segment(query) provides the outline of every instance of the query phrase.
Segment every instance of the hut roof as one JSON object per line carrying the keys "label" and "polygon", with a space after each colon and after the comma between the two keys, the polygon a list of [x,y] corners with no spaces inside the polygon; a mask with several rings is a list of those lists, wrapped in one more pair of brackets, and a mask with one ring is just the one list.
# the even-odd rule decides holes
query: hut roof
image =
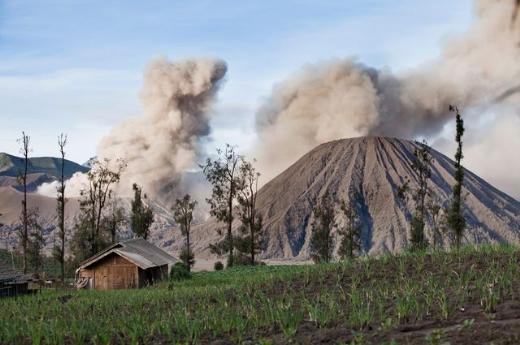
{"label": "hut roof", "polygon": [[123,257],[142,269],[146,269],[154,267],[173,264],[176,260],[175,258],[156,246],[143,239],[132,239],[114,244],[97,254],[81,263],[79,269],[85,268],[90,266],[96,262],[109,255],[115,253]]}
{"label": "hut roof", "polygon": [[0,260],[0,283],[10,283],[23,282],[27,281],[26,277],[20,272],[18,270],[14,269],[8,264]]}

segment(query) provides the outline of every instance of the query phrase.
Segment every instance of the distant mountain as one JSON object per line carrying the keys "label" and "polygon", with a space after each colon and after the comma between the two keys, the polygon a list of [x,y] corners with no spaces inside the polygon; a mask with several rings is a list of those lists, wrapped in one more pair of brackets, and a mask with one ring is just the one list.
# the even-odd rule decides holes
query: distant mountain
{"label": "distant mountain", "polygon": [[[257,204],[262,215],[267,241],[267,249],[261,256],[265,259],[304,260],[309,258],[309,247],[312,230],[313,213],[321,197],[330,194],[336,201],[347,200],[352,194],[362,223],[363,250],[370,254],[401,251],[407,246],[409,237],[409,219],[414,206],[412,201],[404,202],[397,197],[397,188],[409,177],[412,189],[416,183],[416,177],[411,167],[414,159],[413,152],[417,145],[414,141],[376,137],[365,137],[335,141],[320,145],[302,157],[295,163],[260,189]],[[471,172],[466,170],[464,193],[466,202],[464,212],[468,225],[465,241],[469,243],[498,242],[520,243],[520,202],[495,188]],[[16,177],[6,175],[5,171],[14,171],[23,161],[16,157],[3,154],[0,168],[0,222],[9,225],[0,230],[0,243],[16,241],[15,227],[19,217],[22,194],[10,184],[2,184],[2,179],[16,181]],[[148,200],[154,210],[155,220],[151,230],[150,241],[177,256],[183,245],[182,235],[176,227],[170,208],[172,200]],[[430,186],[434,196],[447,208],[454,179],[453,161],[432,148],[433,168]],[[194,224],[191,237],[199,266],[215,259],[207,247],[224,236],[216,230],[225,228],[223,224],[211,218]],[[28,203],[30,207],[39,207],[41,213],[48,221],[49,227],[46,236],[46,248],[50,250],[52,243],[56,200],[31,192]],[[37,186],[43,179],[55,179],[60,160],[53,158],[43,158],[31,163],[32,172],[39,171],[30,175],[30,182]],[[183,182],[202,201],[207,194],[207,184],[200,172],[192,172],[185,175]],[[78,200],[71,199],[67,205],[67,221],[71,229],[78,210]],[[69,176],[78,171],[84,172],[89,169],[68,161],[66,166]],[[123,205],[130,213],[130,200],[123,199]],[[197,208],[204,213],[205,203],[201,201]],[[430,223],[426,230],[427,239],[431,238]],[[130,236],[128,228],[121,236]],[[341,216],[337,218],[340,225],[344,220]],[[203,214],[198,214],[199,219],[205,218]],[[236,230],[239,225],[238,220],[234,225]]]}
{"label": "distant mountain", "polygon": [[[33,158],[29,158],[28,171],[29,174],[44,174],[57,179],[61,174],[61,159],[52,157],[35,157]],[[25,163],[25,159],[4,153],[0,153],[0,176],[17,177],[24,168]],[[87,172],[89,168],[78,164],[69,160],[65,160],[65,167],[64,172],[65,178],[70,178],[75,172]]]}
{"label": "distant mountain", "polygon": [[[28,190],[31,192],[36,191],[37,187],[44,183],[52,182],[61,176],[61,159],[50,157],[37,157],[28,159]],[[18,179],[25,166],[25,159],[4,153],[0,153],[0,186],[10,186],[20,190]],[[70,178],[75,172],[87,172],[89,168],[78,164],[69,160],[65,160],[65,165],[64,174],[66,179]]]}
{"label": "distant mountain", "polygon": [[[417,180],[412,168],[413,153],[417,145],[414,141],[377,137],[364,137],[334,141],[320,145],[305,155],[285,171],[261,188],[257,203],[261,212],[268,239],[267,251],[263,255],[268,258],[298,258],[305,259],[309,257],[309,247],[312,230],[313,213],[321,197],[330,194],[336,201],[347,200],[352,194],[363,225],[362,238],[364,251],[372,254],[401,251],[408,245],[410,214],[414,208],[412,200],[406,203],[397,198],[397,188],[409,177],[413,188]],[[466,169],[464,187],[465,203],[464,214],[467,220],[466,241],[471,243],[492,242],[520,243],[520,202],[500,191]],[[433,168],[430,186],[434,196],[447,208],[451,195],[451,187],[454,183],[454,173],[453,162],[442,154],[432,149]],[[431,238],[431,229],[427,226],[426,237]],[[339,222],[345,221],[339,216]]]}
{"label": "distant mountain", "polygon": [[[3,153],[0,154],[0,244],[8,243],[10,247],[16,245],[17,241],[16,227],[20,222],[21,205],[23,198],[23,194],[17,178],[24,167],[25,159]],[[44,183],[55,181],[61,175],[61,160],[57,158],[43,157],[41,158],[29,158],[28,191],[28,208],[38,208],[44,228],[45,251],[48,255],[53,245],[56,211],[56,198],[42,195],[36,193],[37,188]],[[155,200],[147,200],[154,211],[155,221],[151,229],[151,240],[164,247],[169,247],[173,244],[182,242],[180,234],[172,230],[175,224],[170,208]],[[77,199],[69,198],[66,205],[66,224],[69,229],[73,229],[74,219],[79,211],[79,204]],[[69,178],[76,172],[88,172],[94,156],[84,166],[68,160],[65,161],[65,177]],[[190,172],[185,177],[186,183],[195,184],[201,181],[200,173]],[[125,209],[128,217],[131,209],[130,199],[122,199],[121,204]],[[132,236],[128,228],[120,234],[123,239]],[[200,185],[195,190],[204,189]],[[171,204],[171,199],[167,204]]]}

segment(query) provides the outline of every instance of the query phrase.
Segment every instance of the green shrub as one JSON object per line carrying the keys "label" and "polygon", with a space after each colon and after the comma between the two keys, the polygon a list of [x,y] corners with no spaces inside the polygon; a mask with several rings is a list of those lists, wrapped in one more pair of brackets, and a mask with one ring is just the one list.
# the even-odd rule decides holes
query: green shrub
{"label": "green shrub", "polygon": [[224,266],[222,262],[220,261],[216,261],[218,262],[215,262],[214,266],[214,270],[216,271],[220,271],[224,269]]}
{"label": "green shrub", "polygon": [[237,266],[250,266],[252,265],[251,258],[248,256],[241,253],[239,253],[235,255],[234,260],[234,265]]}
{"label": "green shrub", "polygon": [[181,281],[187,279],[191,277],[190,273],[187,267],[184,263],[180,262],[176,262],[172,267],[170,271],[170,281]]}

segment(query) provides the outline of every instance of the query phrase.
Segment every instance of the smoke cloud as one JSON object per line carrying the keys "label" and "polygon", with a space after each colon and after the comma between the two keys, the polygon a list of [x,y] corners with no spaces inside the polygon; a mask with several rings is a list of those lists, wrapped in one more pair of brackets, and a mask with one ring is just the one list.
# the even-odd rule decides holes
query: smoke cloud
{"label": "smoke cloud", "polygon": [[226,64],[221,60],[203,59],[170,62],[164,59],[159,59],[149,64],[144,75],[144,84],[141,95],[144,111],[143,116],[131,119],[114,128],[108,136],[103,139],[99,146],[98,157],[102,159],[107,158],[112,160],[123,159],[127,165],[121,177],[120,187],[123,193],[130,190],[132,184],[137,183],[142,186],[145,192],[152,196],[165,196],[178,185],[183,173],[195,166],[197,159],[202,152],[201,139],[209,135],[211,108],[216,98],[216,94],[227,69]]}
{"label": "smoke cloud", "polygon": [[[475,22],[468,32],[448,41],[437,59],[397,75],[389,70],[372,68],[350,58],[333,60],[324,63],[306,66],[286,80],[274,86],[271,95],[255,115],[258,141],[250,154],[257,158],[263,181],[268,181],[304,154],[319,144],[337,139],[368,135],[380,135],[409,138],[422,136],[434,139],[454,117],[448,110],[448,105],[455,104],[461,109],[468,123],[480,121],[492,109],[495,119],[487,140],[476,140],[468,133],[466,151],[467,162],[479,172],[481,168],[494,176],[509,176],[511,171],[496,171],[474,157],[480,152],[496,152],[492,156],[496,162],[503,158],[497,153],[497,145],[506,145],[496,130],[513,126],[512,133],[520,131],[518,118],[520,86],[520,21],[518,17],[520,0],[478,0],[475,7]],[[143,115],[129,120],[116,127],[99,143],[98,158],[123,159],[128,165],[121,178],[120,193],[129,192],[133,182],[140,184],[146,193],[166,200],[174,194],[189,192],[202,195],[206,191],[199,175],[187,173],[204,154],[200,140],[210,135],[210,120],[216,96],[227,69],[226,64],[221,60],[201,59],[171,62],[163,59],[151,62],[145,72],[142,93]],[[77,195],[85,176],[75,176],[67,190],[71,197]],[[57,187],[52,185],[41,186],[38,192],[55,196]],[[440,146],[451,149],[450,144]]]}
{"label": "smoke cloud", "polygon": [[376,70],[351,59],[336,60],[304,67],[301,71],[275,86],[268,100],[257,113],[256,120],[259,141],[255,152],[265,176],[272,177],[318,144],[341,138],[369,135],[382,135],[400,137],[432,136],[438,133],[453,115],[448,110],[448,104],[456,104],[473,117],[479,116],[491,105],[496,108],[506,104],[509,110],[513,101],[518,99],[520,67],[520,24],[516,18],[518,1],[481,0],[477,2],[475,23],[466,34],[450,40],[443,48],[441,56],[435,60],[402,74],[395,74],[388,70]]}
{"label": "smoke cloud", "polygon": [[[115,163],[122,159],[126,164],[117,187],[118,196],[129,196],[133,182],[139,184],[149,196],[165,201],[186,192],[191,192],[203,200],[206,189],[199,186],[200,182],[192,177],[188,170],[195,168],[203,153],[201,140],[210,134],[210,127],[209,123],[219,87],[227,71],[227,66],[223,61],[212,59],[196,59],[170,62],[163,58],[150,62],[144,73],[144,83],[141,93],[143,108],[142,116],[130,119],[115,127],[101,142],[98,147],[98,159],[109,159]],[[75,173],[66,183],[66,198],[80,197],[80,192],[88,185],[87,174]],[[37,193],[53,198],[57,196],[58,180],[38,187]]]}
{"label": "smoke cloud", "polygon": [[[86,174],[80,172],[76,172],[66,181],[65,196],[67,198],[76,198],[80,197],[81,190],[85,189],[88,185],[88,178]],[[38,187],[36,193],[52,198],[56,198],[58,193],[58,189],[60,184],[59,181],[54,181],[49,183],[45,183],[39,186]]]}

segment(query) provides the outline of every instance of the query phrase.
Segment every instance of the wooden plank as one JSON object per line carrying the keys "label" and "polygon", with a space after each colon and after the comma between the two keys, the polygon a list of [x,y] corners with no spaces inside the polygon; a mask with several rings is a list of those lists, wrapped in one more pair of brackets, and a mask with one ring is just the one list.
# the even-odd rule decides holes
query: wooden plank
{"label": "wooden plank", "polygon": [[80,271],[80,277],[90,277],[93,281],[93,288],[100,290],[138,288],[144,286],[146,281],[146,272],[142,270],[137,266],[126,259],[114,253],[106,257],[99,261],[94,265],[90,266],[89,269],[84,269]]}

